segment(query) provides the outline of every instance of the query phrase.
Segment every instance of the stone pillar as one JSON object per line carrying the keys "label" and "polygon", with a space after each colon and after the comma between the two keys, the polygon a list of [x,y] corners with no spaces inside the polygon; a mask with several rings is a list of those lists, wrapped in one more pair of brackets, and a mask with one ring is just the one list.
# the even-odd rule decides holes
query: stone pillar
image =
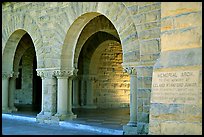
{"label": "stone pillar", "polygon": [[11,112],[8,105],[9,105],[8,99],[9,91],[9,78],[13,76],[11,75],[14,73],[10,72],[11,73],[7,72],[2,72],[2,113],[6,113]]}
{"label": "stone pillar", "polygon": [[72,112],[72,104],[70,104],[70,100],[72,103],[71,99],[72,101],[72,96],[70,96],[70,91],[71,93],[73,91],[69,89],[73,87],[69,85],[68,84],[68,79],[71,75],[71,71],[67,71],[57,70],[59,71],[55,71],[55,77],[56,75],[58,80],[57,91],[57,113],[54,115],[60,119],[58,120],[62,120],[75,118],[75,116]]}
{"label": "stone pillar", "polygon": [[67,105],[68,103],[67,108],[67,112],[69,115],[71,119],[76,118],[76,115],[73,114],[72,109],[72,79],[73,78],[69,77],[68,82],[68,100]]}
{"label": "stone pillar", "polygon": [[52,119],[54,114],[56,114],[56,82],[56,77],[55,79],[53,70],[45,69],[41,70],[37,69],[37,75],[41,77],[42,79],[42,106],[41,111],[37,116],[36,120],[39,122],[45,122],[45,123]]}
{"label": "stone pillar", "polygon": [[78,77],[74,77],[73,80],[73,108],[79,108],[80,107],[79,104],[79,81]]}
{"label": "stone pillar", "polygon": [[85,81],[81,75],[81,87],[80,98],[81,106],[83,107],[85,104],[85,95],[84,97],[85,89]]}
{"label": "stone pillar", "polygon": [[86,81],[87,86],[85,87],[87,87],[86,92],[86,104],[85,108],[98,108],[94,105],[93,101],[94,97],[93,99],[93,87],[95,79],[95,76],[90,75],[88,76],[87,77],[87,83]]}
{"label": "stone pillar", "polygon": [[16,85],[16,81],[15,81],[18,76],[19,73],[18,72],[14,72],[13,77],[10,78],[9,94],[9,109],[12,111],[17,111],[17,109],[14,105],[14,101],[15,93],[14,93]]}
{"label": "stone pillar", "polygon": [[137,134],[137,73],[135,67],[127,67],[129,68],[125,68],[125,72],[127,72],[130,76],[130,120],[128,124],[123,126],[124,134],[130,134],[128,135],[132,134],[134,134],[132,135]]}

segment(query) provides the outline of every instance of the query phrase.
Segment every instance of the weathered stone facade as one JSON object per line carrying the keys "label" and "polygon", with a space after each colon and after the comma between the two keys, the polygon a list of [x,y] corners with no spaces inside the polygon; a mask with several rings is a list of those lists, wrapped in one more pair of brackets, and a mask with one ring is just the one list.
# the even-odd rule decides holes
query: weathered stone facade
{"label": "weathered stone facade", "polygon": [[[36,84],[37,74],[41,79],[41,111],[37,117],[37,121],[48,123],[60,120],[77,118],[72,111],[72,107],[97,108],[101,108],[130,107],[130,121],[124,127],[124,134],[202,134],[202,52],[202,2],[185,3],[179,2],[176,3],[170,2],[70,2],[4,2],[2,13],[2,112],[15,111],[14,103],[25,104],[34,104],[36,97]],[[22,89],[15,89],[16,75],[19,69],[22,58]],[[187,87],[165,87],[159,85],[166,84],[176,84],[175,80],[183,82],[183,85],[190,85]],[[176,76],[176,80],[171,77],[160,78],[160,76],[170,76],[169,72]],[[35,67],[35,57],[38,62]],[[176,93],[182,91],[182,96]],[[193,98],[188,98],[191,94]],[[183,100],[179,99],[184,96]],[[167,94],[172,97],[167,97]]]}

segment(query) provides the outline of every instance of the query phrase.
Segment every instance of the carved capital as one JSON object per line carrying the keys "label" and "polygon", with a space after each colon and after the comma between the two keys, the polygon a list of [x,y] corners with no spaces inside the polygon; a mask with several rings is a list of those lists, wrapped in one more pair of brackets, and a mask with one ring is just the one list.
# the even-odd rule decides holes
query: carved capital
{"label": "carved capital", "polygon": [[7,79],[13,76],[13,72],[2,72],[2,79]]}
{"label": "carved capital", "polygon": [[123,72],[125,72],[129,74],[130,75],[137,75],[137,72],[135,67],[124,67],[123,70]]}
{"label": "carved capital", "polygon": [[14,72],[13,75],[14,80],[15,79],[18,78],[19,72]]}
{"label": "carved capital", "polygon": [[56,76],[58,78],[67,78],[71,76],[71,71],[65,70],[57,70],[55,71],[54,72],[54,76]]}
{"label": "carved capital", "polygon": [[54,76],[56,76],[58,78],[67,78],[72,77],[73,78],[77,76],[78,69],[74,69],[72,70],[55,70],[54,72]]}
{"label": "carved capital", "polygon": [[37,76],[39,76],[43,79],[48,78],[52,79],[50,78],[54,78],[54,72],[52,71],[47,71],[37,70]]}

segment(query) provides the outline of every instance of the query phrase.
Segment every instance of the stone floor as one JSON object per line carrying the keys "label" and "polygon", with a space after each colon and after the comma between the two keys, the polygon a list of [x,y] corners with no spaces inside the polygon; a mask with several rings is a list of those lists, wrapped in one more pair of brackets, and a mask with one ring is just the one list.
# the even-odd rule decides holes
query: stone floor
{"label": "stone floor", "polygon": [[100,132],[77,128],[72,128],[72,126],[66,127],[65,127],[58,125],[50,125],[41,123],[41,124],[36,122],[34,118],[29,118],[30,120],[24,118],[26,117],[18,116],[14,116],[10,114],[2,114],[2,135],[114,135],[114,133],[113,132],[109,133]]}
{"label": "stone floor", "polygon": [[[102,109],[90,109],[78,108],[74,108],[73,110],[74,114],[77,114],[77,118],[72,120],[73,121],[64,121],[67,122],[76,123],[84,125],[107,128],[118,130],[122,130],[123,129],[123,125],[126,125],[129,121],[129,108],[120,108]],[[12,113],[19,116],[33,117],[36,117],[39,112],[40,111],[37,111],[27,107],[28,108],[19,108],[19,111]]]}

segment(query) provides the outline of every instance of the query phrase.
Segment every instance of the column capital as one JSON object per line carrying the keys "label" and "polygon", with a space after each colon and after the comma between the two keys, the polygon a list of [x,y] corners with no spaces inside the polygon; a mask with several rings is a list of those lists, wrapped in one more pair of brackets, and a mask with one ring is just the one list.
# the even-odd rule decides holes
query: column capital
{"label": "column capital", "polygon": [[8,78],[12,77],[14,72],[12,71],[10,72],[2,72],[2,79],[8,79]]}
{"label": "column capital", "polygon": [[63,78],[76,77],[77,75],[78,69],[74,69],[70,70],[55,70],[54,72],[54,76],[56,76],[58,78]]}
{"label": "column capital", "polygon": [[43,79],[48,78],[52,79],[50,78],[54,78],[54,71],[49,71],[41,70],[37,70],[37,76],[39,76]]}
{"label": "column capital", "polygon": [[123,67],[123,72],[125,72],[129,74],[130,75],[137,75],[136,67]]}
{"label": "column capital", "polygon": [[15,79],[18,78],[19,72],[14,72],[13,75],[14,80]]}

